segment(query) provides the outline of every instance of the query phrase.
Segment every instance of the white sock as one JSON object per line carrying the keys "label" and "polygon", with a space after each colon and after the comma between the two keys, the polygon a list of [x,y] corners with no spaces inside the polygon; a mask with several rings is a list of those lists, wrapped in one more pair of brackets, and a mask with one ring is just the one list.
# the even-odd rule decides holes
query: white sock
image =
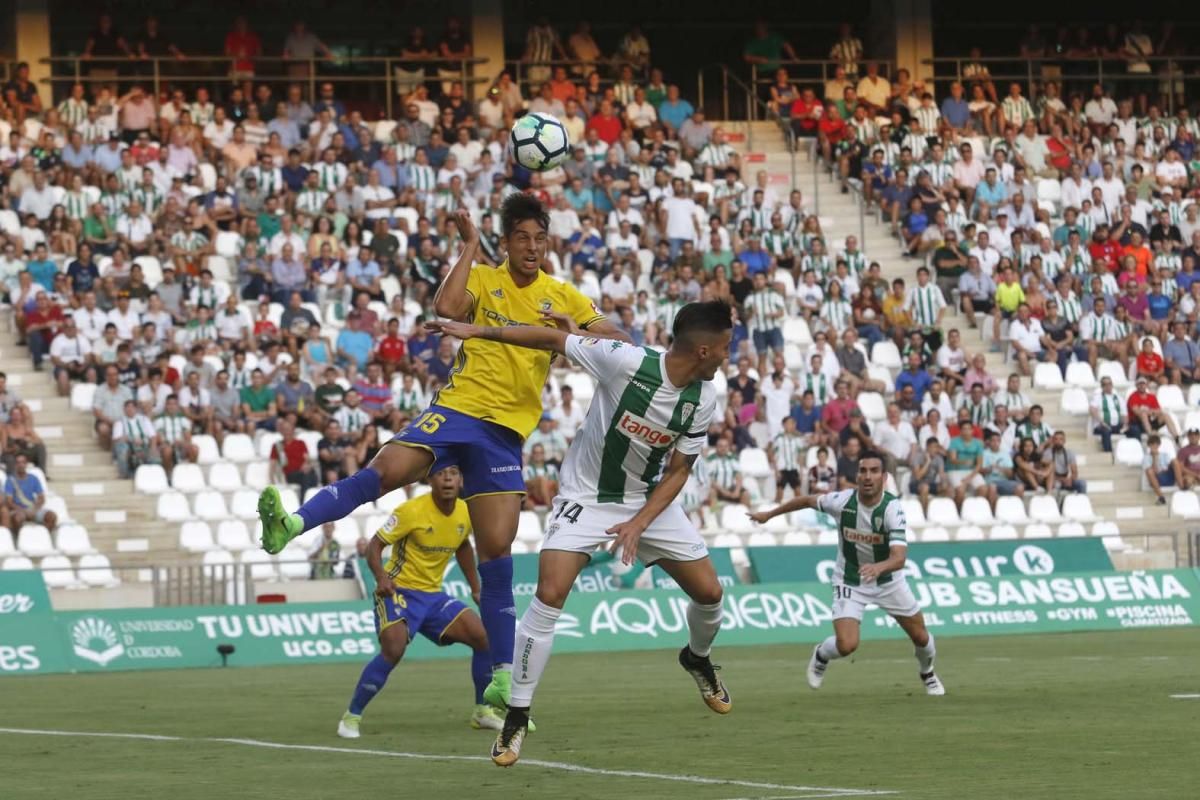
{"label": "white sock", "polygon": [[689,648],[694,655],[702,657],[708,657],[711,651],[711,645],[721,626],[723,611],[721,602],[710,605],[701,605],[691,600],[687,607],[686,614],[689,630]]}
{"label": "white sock", "polygon": [[841,655],[836,646],[836,637],[832,635],[824,640],[819,646],[817,650],[818,658],[826,662],[840,658]]}
{"label": "white sock", "polygon": [[936,650],[933,635],[929,634],[928,643],[922,647],[915,647],[915,655],[918,661],[921,674],[926,674],[932,671]]}
{"label": "white sock", "polygon": [[535,597],[521,618],[516,629],[510,705],[520,708],[529,708],[538,683],[547,664],[552,650],[556,622],[562,612],[543,603]]}

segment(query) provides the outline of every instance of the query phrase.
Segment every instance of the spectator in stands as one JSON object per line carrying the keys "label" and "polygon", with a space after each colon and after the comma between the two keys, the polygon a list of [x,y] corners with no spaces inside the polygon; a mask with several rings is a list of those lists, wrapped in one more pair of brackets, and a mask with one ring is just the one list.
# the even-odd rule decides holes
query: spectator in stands
{"label": "spectator in stands", "polygon": [[114,427],[123,416],[126,402],[134,399],[133,391],[119,382],[119,371],[115,365],[110,365],[105,368],[105,382],[98,387],[93,397],[93,414],[95,418],[95,429],[103,449],[111,448]]}
{"label": "spectator in stands", "polygon": [[1057,490],[1069,493],[1086,493],[1086,482],[1078,477],[1077,460],[1073,452],[1065,446],[1065,432],[1060,430],[1052,435],[1050,445],[1044,452],[1042,457],[1043,463],[1051,468],[1052,474],[1047,486],[1047,492]]}
{"label": "spectator in stands", "polygon": [[1177,319],[1172,325],[1172,338],[1163,344],[1163,355],[1165,368],[1169,371],[1170,382],[1176,385],[1189,385],[1200,381],[1200,345],[1187,336],[1187,324]]}
{"label": "spectator in stands", "polygon": [[553,417],[549,412],[544,412],[539,419],[538,425],[525,440],[523,449],[527,458],[535,445],[542,445],[545,459],[550,463],[557,465],[561,464],[566,455],[568,444],[564,434],[555,428]]}
{"label": "spectator in stands", "polygon": [[1166,505],[1166,499],[1162,490],[1184,484],[1178,460],[1170,458],[1161,448],[1161,438],[1156,434],[1152,434],[1147,439],[1147,451],[1144,457],[1142,466],[1147,482],[1156,496],[1156,505]]}
{"label": "spectator in stands", "polygon": [[333,523],[323,523],[321,530],[321,536],[317,538],[308,555],[308,559],[312,564],[310,571],[310,579],[314,580],[323,579],[331,579],[338,577],[337,566],[341,559],[341,549],[339,543],[334,536],[336,527]]}
{"label": "spectator in stands", "polygon": [[356,449],[354,445],[359,437],[344,434],[337,419],[329,419],[324,426],[322,438],[317,442],[318,461],[322,483],[331,484],[357,471],[360,466],[356,458]]}
{"label": "spectator in stands", "polygon": [[1176,474],[1179,479],[1178,483],[1181,490],[1189,490],[1200,484],[1200,429],[1190,428],[1187,432],[1187,443],[1177,451],[1175,460]]}
{"label": "spectator in stands", "polygon": [[223,443],[224,437],[227,433],[247,433],[245,422],[242,417],[242,402],[240,393],[230,385],[230,371],[221,369],[217,374],[210,395],[212,411],[212,432],[219,444]]}
{"label": "spectator in stands", "polygon": [[130,478],[142,464],[160,464],[160,440],[153,422],[138,410],[136,402],[131,398],[124,401],[123,415],[118,419],[112,429],[113,458],[122,478]]}
{"label": "spectator in stands", "polygon": [[19,534],[19,529],[26,523],[35,523],[43,525],[53,531],[57,525],[57,514],[45,507],[46,495],[44,486],[37,475],[28,471],[28,460],[25,455],[21,454],[14,459],[4,485],[4,501],[0,508],[0,524]]}
{"label": "spectator in stands", "polygon": [[954,490],[955,501],[961,507],[968,488],[976,494],[987,495],[987,485],[982,473],[984,447],[975,434],[975,425],[968,423],[960,425],[958,434],[952,437],[947,452],[948,470],[947,474],[950,487]]}
{"label": "spectator in stands", "polygon": [[277,413],[275,392],[266,382],[262,368],[255,368],[251,373],[251,382],[249,386],[245,386],[240,389],[240,395],[242,406],[242,415],[248,428],[271,430],[275,430]]}
{"label": "spectator in stands", "polygon": [[705,458],[706,470],[710,483],[708,505],[715,513],[719,503],[750,504],[750,493],[743,485],[743,478],[738,458],[732,451],[730,437],[721,437],[717,442],[714,451]]}
{"label": "spectator in stands", "polygon": [[195,463],[200,452],[192,439],[191,431],[192,423],[180,408],[178,396],[172,394],[166,398],[164,410],[154,421],[154,426],[158,436],[160,457],[165,470],[169,473],[176,464],[187,462]]}
{"label": "spectator in stands", "polygon": [[909,385],[913,388],[914,398],[919,405],[934,380],[925,368],[921,352],[913,351],[908,354],[905,370],[898,374],[895,380],[896,391],[901,391]]}
{"label": "spectator in stands", "polygon": [[530,448],[527,460],[523,470],[523,477],[526,489],[524,506],[527,510],[544,509],[550,506],[558,491],[558,468],[555,463],[546,460],[545,446],[539,443]]}
{"label": "spectator in stands", "polygon": [[306,444],[295,436],[295,425],[286,419],[281,419],[278,424],[278,431],[283,438],[271,448],[271,460],[274,479],[280,483],[290,483],[298,485],[302,496],[309,489],[319,485],[319,478]]}
{"label": "spectator in stands", "polygon": [[1162,409],[1155,394],[1149,390],[1147,378],[1139,375],[1135,384],[1135,391],[1128,397],[1127,406],[1129,423],[1127,435],[1134,438],[1138,438],[1152,432],[1156,432],[1165,426],[1173,438],[1178,438],[1180,433],[1172,416]]}

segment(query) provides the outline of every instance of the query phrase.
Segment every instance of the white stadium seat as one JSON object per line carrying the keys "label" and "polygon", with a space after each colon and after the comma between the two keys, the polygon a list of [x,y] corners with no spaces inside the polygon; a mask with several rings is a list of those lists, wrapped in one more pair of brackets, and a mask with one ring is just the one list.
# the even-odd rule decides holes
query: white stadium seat
{"label": "white stadium seat", "polygon": [[211,527],[206,521],[189,521],[183,523],[180,528],[179,541],[179,547],[184,550],[195,553],[200,552],[206,552],[214,548],[215,544]]}
{"label": "white stadium seat", "polygon": [[77,557],[95,552],[86,529],[79,524],[62,524],[57,529],[55,538],[57,550],[68,556]]}
{"label": "white stadium seat", "polygon": [[1186,400],[1180,387],[1170,384],[1160,385],[1156,392],[1156,397],[1161,407],[1168,411],[1182,414],[1186,414],[1191,410]]}
{"label": "white stadium seat", "polygon": [[1137,439],[1127,438],[1120,438],[1115,441],[1114,448],[1114,459],[1119,465],[1139,468],[1143,465],[1144,451],[1141,442]]}
{"label": "white stadium seat", "polygon": [[221,549],[207,551],[202,558],[204,576],[214,578],[235,579],[237,575],[236,570],[231,568],[235,563],[233,556],[229,551]]}
{"label": "white stadium seat", "polygon": [[935,526],[954,527],[961,524],[960,516],[953,500],[942,497],[935,497],[930,499],[926,511],[926,517],[929,525]]}
{"label": "white stadium seat", "polygon": [[759,448],[746,447],[742,450],[739,457],[740,468],[744,474],[750,477],[769,477],[773,475],[766,451]]}
{"label": "white stadium seat", "polygon": [[1048,538],[1052,536],[1053,530],[1048,524],[1042,523],[1033,523],[1025,526],[1024,537],[1028,539],[1043,538]]}
{"label": "white stadium seat", "polygon": [[11,556],[18,555],[11,530],[5,527],[0,527],[0,559],[6,558]]}
{"label": "white stadium seat", "polygon": [[224,440],[222,454],[225,459],[237,463],[243,463],[253,461],[256,457],[254,445],[252,440],[247,434],[227,434]]}
{"label": "white stadium seat", "polygon": [[226,492],[238,491],[244,484],[241,475],[236,465],[229,463],[213,463],[209,470],[207,484],[215,490]]}
{"label": "white stadium seat", "polygon": [[760,530],[750,534],[749,535],[746,542],[748,546],[753,546],[757,547],[766,546],[778,546],[778,540],[774,534],[764,530]]}
{"label": "white stadium seat", "polygon": [[1066,386],[1061,372],[1056,364],[1046,363],[1038,363],[1035,368],[1033,378],[1033,388],[1052,391],[1060,390]]}
{"label": "white stadium seat", "polygon": [[1013,525],[1005,524],[993,526],[988,532],[988,539],[993,540],[1011,540],[1019,538],[1018,531]]}
{"label": "white stadium seat", "polygon": [[926,523],[926,516],[920,501],[913,497],[901,498],[901,507],[905,514],[906,520],[910,528],[924,526]]}
{"label": "white stadium seat", "polygon": [[957,529],[954,537],[956,541],[981,541],[986,538],[983,528],[976,525],[966,525]]}
{"label": "white stadium seat", "polygon": [[347,548],[353,549],[362,534],[358,520],[354,517],[346,517],[338,520],[334,524],[334,538],[344,550]]}
{"label": "white stadium seat", "polygon": [[886,404],[882,395],[875,392],[864,391],[859,393],[856,399],[858,406],[868,423],[873,423],[882,420],[886,418]]}
{"label": "white stadium seat", "polygon": [[1065,379],[1066,384],[1070,387],[1075,387],[1088,390],[1093,389],[1097,386],[1096,377],[1089,363],[1082,361],[1077,361],[1068,364]]}
{"label": "white stadium seat", "polygon": [[192,436],[192,441],[198,450],[197,463],[205,466],[218,463],[221,459],[220,453],[216,439],[212,436],[204,434],[200,434]]}
{"label": "white stadium seat", "polygon": [[1062,523],[1063,519],[1056,499],[1050,495],[1035,496],[1030,500],[1029,515],[1035,522],[1054,524]]}
{"label": "white stadium seat", "polygon": [[728,504],[721,509],[720,527],[724,530],[734,533],[744,533],[748,534],[758,530],[757,525],[748,517],[749,509],[743,504]]}
{"label": "white stadium seat", "polygon": [[252,520],[257,518],[257,505],[258,493],[252,490],[240,489],[233,493],[230,503],[230,514],[233,518],[245,520]]}
{"label": "white stadium seat", "polygon": [[995,514],[995,518],[1009,525],[1020,525],[1030,522],[1024,503],[1021,498],[1012,496],[998,498]]}
{"label": "white stadium seat", "polygon": [[1195,491],[1177,491],[1172,495],[1170,503],[1170,513],[1172,517],[1177,517],[1187,520],[1200,518],[1200,498]]}
{"label": "white stadium seat", "polygon": [[93,400],[96,389],[96,385],[91,383],[81,382],[73,385],[71,389],[70,401],[70,405],[73,410],[91,413],[92,409]]}
{"label": "white stadium seat", "polygon": [[270,555],[259,549],[250,549],[241,553],[239,560],[242,565],[249,565],[251,580],[270,581],[278,579],[278,573]]}
{"label": "white stadium seat", "polygon": [[190,518],[191,514],[186,496],[181,493],[173,491],[166,491],[158,495],[156,512],[159,519],[182,522]]}
{"label": "white stadium seat", "polygon": [[522,511],[519,516],[517,534],[517,538],[522,541],[532,544],[542,541],[543,533],[541,522],[536,512],[530,511]]}
{"label": "white stadium seat", "polygon": [[1098,381],[1106,377],[1110,378],[1115,388],[1119,390],[1127,387],[1131,385],[1124,367],[1119,362],[1113,361],[1099,361],[1096,372],[1096,380]]}
{"label": "white stadium seat", "polygon": [[1074,416],[1085,416],[1089,414],[1090,408],[1090,399],[1088,393],[1082,388],[1069,386],[1063,389],[1060,401],[1060,407],[1064,413]]}
{"label": "white stadium seat", "polygon": [[207,486],[204,474],[200,466],[196,464],[184,463],[175,466],[171,474],[172,487],[177,491],[187,493],[192,493],[205,490]]}
{"label": "white stadium seat", "polygon": [[1100,518],[1094,513],[1089,497],[1085,494],[1070,494],[1064,498],[1062,506],[1062,515],[1067,520],[1082,523],[1091,523]]}
{"label": "white stadium seat", "polygon": [[35,569],[34,564],[29,558],[23,556],[9,556],[0,563],[0,571],[22,571]]}
{"label": "white stadium seat", "polygon": [[107,556],[97,553],[82,555],[78,567],[78,576],[85,585],[93,587],[117,587],[121,582],[119,578],[114,572]]}
{"label": "white stadium seat", "polygon": [[871,355],[870,359],[871,363],[892,370],[900,370],[903,366],[903,364],[900,353],[894,342],[885,340],[876,343],[871,349]]}
{"label": "white stadium seat", "polygon": [[783,536],[782,544],[786,546],[809,546],[813,544],[813,537],[808,531],[790,531]]}
{"label": "white stadium seat", "polygon": [[25,555],[31,558],[41,558],[59,554],[53,544],[49,530],[45,526],[38,524],[26,524],[18,531],[17,540],[18,549]]}
{"label": "white stadium seat", "polygon": [[282,435],[269,431],[258,431],[254,438],[255,447],[259,458],[268,461],[271,457],[271,451],[275,444],[282,440]]}
{"label": "white stadium seat", "polygon": [[169,484],[166,473],[162,466],[157,464],[143,464],[136,469],[134,477],[134,488],[136,493],[155,495],[168,490]]}
{"label": "white stadium seat", "polygon": [[239,552],[251,549],[255,547],[254,543],[251,539],[249,531],[245,522],[241,520],[226,520],[218,524],[216,542],[217,546],[226,550],[234,552]]}
{"label": "white stadium seat", "polygon": [[206,490],[193,495],[192,509],[194,516],[199,519],[210,520],[220,520],[230,517],[229,511],[226,506],[224,495],[219,492]]}
{"label": "white stadium seat", "polygon": [[250,488],[259,492],[271,483],[270,468],[270,463],[266,461],[253,461],[245,466],[245,485]]}
{"label": "white stadium seat", "polygon": [[[977,526],[991,526],[995,521],[992,510],[987,500],[981,497],[969,497],[964,499],[961,511],[961,518],[964,523]],[[958,538],[962,538],[961,531]]]}
{"label": "white stadium seat", "polygon": [[1057,536],[1064,538],[1078,538],[1087,536],[1087,532],[1083,524],[1076,522],[1065,522],[1058,527]]}
{"label": "white stadium seat", "polygon": [[950,541],[950,534],[946,528],[937,526],[923,528],[919,535],[919,542],[925,542],[942,543]]}
{"label": "white stadium seat", "polygon": [[816,544],[820,546],[833,546],[837,545],[839,540],[837,530],[826,530],[818,531]]}
{"label": "white stadium seat", "polygon": [[60,588],[73,588],[79,585],[72,563],[68,557],[60,555],[50,555],[41,560],[40,567],[46,586],[51,589]]}

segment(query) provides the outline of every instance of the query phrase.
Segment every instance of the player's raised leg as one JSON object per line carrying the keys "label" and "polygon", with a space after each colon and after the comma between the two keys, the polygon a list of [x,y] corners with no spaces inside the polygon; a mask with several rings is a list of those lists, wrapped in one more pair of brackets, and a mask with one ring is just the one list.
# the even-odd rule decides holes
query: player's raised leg
{"label": "player's raised leg", "polygon": [[377,596],[375,609],[376,625],[379,630],[380,651],[363,669],[347,710],[338,725],[337,735],[344,738],[359,738],[361,719],[366,707],[383,688],[391,672],[403,656],[409,641],[408,624],[403,615],[403,603],[397,594],[387,596]]}
{"label": "player's raised leg", "polygon": [[547,664],[552,650],[556,623],[575,580],[589,558],[587,553],[543,549],[539,559],[539,577],[536,595],[517,626],[511,696],[504,725],[492,748],[491,757],[496,765],[508,767],[516,763],[529,725],[529,715],[534,693]]}
{"label": "player's raised leg", "polygon": [[266,487],[260,494],[257,511],[262,524],[262,548],[272,554],[280,552],[290,540],[306,531],[347,516],[359,507],[395,489],[408,485],[424,478],[429,472],[434,460],[434,454],[430,449],[389,443],[375,457],[368,466],[351,476],[328,486],[315,494],[294,513],[288,513],[283,507],[278,490],[273,486]]}
{"label": "player's raised leg", "polygon": [[919,676],[929,696],[941,696],[945,694],[944,686],[934,669],[936,650],[933,635],[928,631],[921,613],[917,612],[914,616],[894,616],[897,622],[913,642],[919,669]]}
{"label": "player's raised leg", "polygon": [[731,697],[726,687],[715,673],[720,668],[712,663],[710,657],[712,643],[720,629],[723,612],[722,604],[723,592],[710,558],[706,557],[692,561],[661,560],[657,562],[679,585],[690,599],[686,612],[689,630],[689,643],[679,651],[679,663],[695,680],[703,700],[710,709],[719,714],[728,714],[732,708]]}
{"label": "player's raised leg", "polygon": [[860,638],[860,621],[854,618],[834,618],[833,623],[835,634],[828,637],[815,647],[809,661],[806,675],[809,686],[814,690],[820,688],[827,668],[831,661],[851,655],[857,650]]}

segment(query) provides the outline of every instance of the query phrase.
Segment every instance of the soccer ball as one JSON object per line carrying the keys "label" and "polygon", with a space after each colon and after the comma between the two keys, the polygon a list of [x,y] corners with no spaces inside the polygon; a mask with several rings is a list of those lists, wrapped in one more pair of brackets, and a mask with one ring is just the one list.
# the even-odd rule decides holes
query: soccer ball
{"label": "soccer ball", "polygon": [[510,132],[510,140],[515,160],[522,166],[533,171],[546,171],[559,165],[566,160],[570,152],[570,146],[567,133],[561,122],[551,115],[537,112],[530,112],[517,119]]}

